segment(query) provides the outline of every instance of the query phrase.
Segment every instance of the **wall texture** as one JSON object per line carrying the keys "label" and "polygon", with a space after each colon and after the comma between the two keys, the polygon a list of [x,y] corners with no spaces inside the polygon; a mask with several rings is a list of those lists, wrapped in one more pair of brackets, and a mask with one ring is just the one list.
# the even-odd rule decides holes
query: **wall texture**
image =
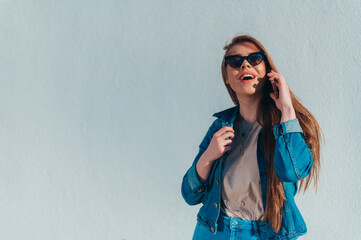
{"label": "wall texture", "polygon": [[317,118],[327,138],[323,153],[323,164],[317,193],[312,189],[296,198],[309,230],[304,239],[357,239],[361,234],[360,206],[361,154],[360,146],[361,58],[361,2],[357,0],[344,1],[328,0],[310,1],[268,1],[232,0],[228,1],[108,0],[79,1],[0,0],[0,239],[51,239],[86,240],[107,239],[139,240],[191,239],[199,206],[189,207],[182,199],[180,189],[182,177],[194,159],[200,142],[213,119],[212,113],[233,106],[221,81],[220,66],[224,43],[238,33],[249,33],[262,41],[291,88]]}

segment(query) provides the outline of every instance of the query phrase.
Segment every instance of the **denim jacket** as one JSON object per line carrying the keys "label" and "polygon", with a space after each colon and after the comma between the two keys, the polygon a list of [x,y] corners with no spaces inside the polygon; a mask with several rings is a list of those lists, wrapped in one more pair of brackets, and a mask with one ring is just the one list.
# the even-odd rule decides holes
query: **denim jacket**
{"label": "denim jacket", "polygon": [[[274,167],[276,175],[282,183],[286,199],[283,206],[282,213],[282,223],[280,231],[275,233],[267,220],[267,239],[295,239],[299,236],[305,234],[307,230],[306,225],[295,203],[294,198],[298,189],[298,181],[308,176],[311,170],[313,162],[312,155],[302,136],[302,131],[298,119],[293,119],[274,126],[273,131],[276,142],[274,157]],[[183,178],[181,191],[184,199],[190,205],[203,204],[197,216],[197,221],[205,226],[215,234],[217,231],[217,221],[220,214],[221,198],[222,175],[223,163],[227,156],[227,152],[220,158],[214,162],[209,176],[208,180],[202,183],[199,179],[196,169],[196,164],[208,146],[215,132],[216,132],[224,126],[233,126],[233,123],[239,111],[239,107],[235,106],[226,110],[216,113],[213,116],[217,118],[210,127],[199,147],[199,151],[192,165],[188,170]],[[262,194],[263,206],[266,210],[267,168],[264,156],[260,149],[261,128],[257,138],[257,158],[259,170]]]}

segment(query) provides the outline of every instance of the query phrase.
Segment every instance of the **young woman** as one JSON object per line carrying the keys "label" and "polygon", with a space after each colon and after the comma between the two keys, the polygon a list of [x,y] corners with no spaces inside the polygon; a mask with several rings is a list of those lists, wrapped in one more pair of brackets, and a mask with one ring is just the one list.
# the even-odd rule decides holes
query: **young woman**
{"label": "young woman", "polygon": [[199,152],[183,179],[182,186],[182,196],[189,205],[203,204],[197,216],[197,225],[193,236],[194,240],[211,239],[294,239],[306,233],[306,225],[294,201],[298,189],[306,191],[312,179],[316,185],[320,164],[320,144],[321,130],[315,118],[300,102],[290,90],[282,74],[278,72],[272,60],[263,45],[252,36],[242,35],[233,38],[231,42],[224,47],[225,52],[221,68],[223,80],[231,98],[236,106],[213,115],[216,119],[210,127],[199,147]]}

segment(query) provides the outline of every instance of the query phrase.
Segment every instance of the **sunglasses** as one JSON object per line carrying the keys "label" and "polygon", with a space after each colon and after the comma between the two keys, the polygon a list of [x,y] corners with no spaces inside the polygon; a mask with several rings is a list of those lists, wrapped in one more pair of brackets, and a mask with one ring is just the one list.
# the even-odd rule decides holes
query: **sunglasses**
{"label": "sunglasses", "polygon": [[253,66],[255,66],[261,63],[264,58],[265,54],[265,52],[254,52],[256,53],[252,53],[247,56],[243,57],[239,55],[234,55],[226,56],[225,59],[225,63],[226,67],[228,65],[233,68],[237,68],[241,67],[243,62],[245,59]]}

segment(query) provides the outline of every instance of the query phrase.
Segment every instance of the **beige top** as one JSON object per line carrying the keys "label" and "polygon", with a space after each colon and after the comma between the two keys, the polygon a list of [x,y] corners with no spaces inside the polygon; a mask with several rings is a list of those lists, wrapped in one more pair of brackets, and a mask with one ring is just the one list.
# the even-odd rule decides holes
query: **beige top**
{"label": "beige top", "polygon": [[229,217],[235,217],[247,220],[261,220],[264,214],[258,164],[257,159],[257,136],[261,127],[258,122],[251,124],[246,124],[243,119],[240,121],[238,120],[239,116],[234,123],[235,136],[232,143],[232,148],[225,160],[222,175],[223,179],[222,184],[222,204],[221,211]]}

